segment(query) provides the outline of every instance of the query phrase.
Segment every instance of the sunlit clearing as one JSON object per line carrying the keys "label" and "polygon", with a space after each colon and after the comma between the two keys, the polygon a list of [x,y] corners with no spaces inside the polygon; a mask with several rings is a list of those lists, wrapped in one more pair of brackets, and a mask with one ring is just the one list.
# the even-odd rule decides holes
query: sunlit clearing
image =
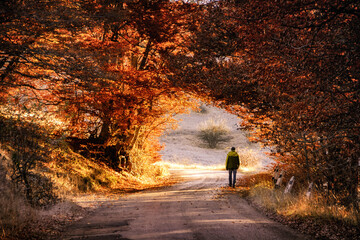
{"label": "sunlit clearing", "polygon": [[170,169],[193,169],[210,170],[225,170],[224,166],[222,165],[212,165],[208,166],[197,164],[185,164],[175,163],[166,162],[156,163],[158,164],[162,164]]}
{"label": "sunlit clearing", "polygon": [[[196,163],[191,164],[179,163],[166,162],[162,161],[164,162],[157,162],[156,165],[159,165],[165,167],[169,169],[190,169],[209,170],[225,170],[225,166],[221,164],[213,165],[208,165],[194,164]],[[262,170],[262,166],[258,165],[253,165],[255,166],[251,166],[241,167],[239,168],[239,172],[243,172],[247,173],[252,172],[257,172],[261,170]]]}

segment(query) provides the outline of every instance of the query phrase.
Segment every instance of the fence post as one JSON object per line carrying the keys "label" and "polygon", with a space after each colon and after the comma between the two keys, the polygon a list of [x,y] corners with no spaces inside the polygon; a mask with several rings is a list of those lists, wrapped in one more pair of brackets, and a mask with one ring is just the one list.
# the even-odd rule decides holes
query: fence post
{"label": "fence post", "polygon": [[285,173],[284,170],[282,170],[279,176],[279,177],[276,182],[275,187],[276,188],[280,188],[283,178]]}
{"label": "fence post", "polygon": [[292,176],[287,185],[284,191],[284,194],[290,193],[294,183],[295,178],[296,177]]}
{"label": "fence post", "polygon": [[313,182],[311,182],[308,187],[308,189],[306,193],[306,197],[309,199],[310,198],[313,186]]}
{"label": "fence post", "polygon": [[277,181],[279,177],[279,166],[277,165],[274,170],[272,179],[275,185],[276,185]]}

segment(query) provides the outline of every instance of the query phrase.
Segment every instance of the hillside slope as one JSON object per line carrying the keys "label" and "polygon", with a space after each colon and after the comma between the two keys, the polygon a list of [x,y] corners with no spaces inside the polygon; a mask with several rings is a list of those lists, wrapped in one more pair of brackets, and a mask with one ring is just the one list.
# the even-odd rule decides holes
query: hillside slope
{"label": "hillside slope", "polygon": [[[259,159],[258,169],[265,166],[272,160],[264,153],[268,150],[262,148],[259,144],[249,142],[246,136],[246,132],[241,130],[237,130],[237,123],[242,120],[236,116],[229,113],[222,109],[208,105],[202,107],[204,111],[198,112],[193,111],[189,114],[182,114],[175,117],[180,120],[178,129],[174,130],[169,130],[161,139],[161,141],[165,146],[161,152],[164,162],[170,164],[171,167],[185,167],[183,166],[201,168],[223,168],[226,155],[232,146],[236,147],[237,151],[240,153],[249,153]],[[209,149],[206,144],[202,142],[198,136],[200,123],[201,123],[210,119],[219,120],[223,120],[230,130],[228,137],[228,141],[220,143],[216,149]]]}

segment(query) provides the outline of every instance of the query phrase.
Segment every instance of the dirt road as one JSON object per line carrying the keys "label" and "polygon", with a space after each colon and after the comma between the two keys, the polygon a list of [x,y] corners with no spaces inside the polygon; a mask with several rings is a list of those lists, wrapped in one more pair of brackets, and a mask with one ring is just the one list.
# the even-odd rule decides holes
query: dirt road
{"label": "dirt road", "polygon": [[282,225],[267,218],[254,209],[244,200],[235,194],[222,194],[220,187],[226,185],[227,173],[223,171],[205,170],[176,170],[175,174],[183,175],[184,180],[176,185],[159,190],[147,191],[129,195],[112,202],[94,212],[89,216],[69,227],[62,239],[100,239],[104,240],[111,239],[147,239],[151,240],[168,239],[192,239],[196,240],[235,239],[245,239],[249,240],[260,239],[274,239],[278,240],[285,239],[306,239],[305,237]]}

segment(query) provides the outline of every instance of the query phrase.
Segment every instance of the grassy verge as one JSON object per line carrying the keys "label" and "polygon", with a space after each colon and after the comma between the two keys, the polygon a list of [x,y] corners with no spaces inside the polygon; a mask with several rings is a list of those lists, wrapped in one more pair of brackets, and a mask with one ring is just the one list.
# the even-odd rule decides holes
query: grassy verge
{"label": "grassy verge", "polygon": [[26,204],[26,203],[22,197],[15,193],[12,189],[7,186],[1,186],[0,193],[0,206],[1,204],[0,213],[0,239],[22,239],[22,232],[26,231],[31,223],[37,218],[36,211]]}
{"label": "grassy verge", "polygon": [[[52,181],[52,190],[57,197],[58,201],[55,206],[48,206],[41,208],[35,208],[31,206],[26,201],[23,194],[13,185],[9,174],[11,170],[8,163],[11,161],[6,161],[6,154],[2,152],[4,157],[0,165],[0,205],[2,206],[0,210],[0,239],[48,239],[49,234],[54,236],[61,226],[70,221],[74,220],[72,210],[80,211],[78,207],[73,203],[79,203],[79,199],[94,202],[101,198],[102,201],[107,198],[115,197],[119,195],[151,188],[155,188],[165,186],[172,184],[175,180],[171,179],[166,167],[159,164],[147,164],[145,157],[140,155],[136,156],[139,162],[137,166],[136,172],[117,172],[100,162],[85,158],[65,147],[56,148],[49,152],[47,161],[38,162],[32,172]],[[64,206],[69,208],[65,209],[60,213],[67,216],[58,216],[51,214],[39,215],[47,211],[52,211]]]}
{"label": "grassy verge", "polygon": [[69,150],[66,151],[58,149],[52,153],[54,160],[47,163],[43,163],[41,168],[37,169],[50,178],[51,178],[56,186],[57,192],[60,196],[76,195],[77,194],[93,192],[103,193],[113,191],[131,192],[132,191],[141,190],[161,184],[165,184],[168,177],[168,173],[166,169],[161,166],[152,166],[148,167],[147,172],[143,172],[143,174],[137,174],[125,171],[121,172],[117,172],[102,163],[91,160]]}
{"label": "grassy verge", "polygon": [[313,192],[311,197],[307,198],[304,191],[300,191],[284,194],[284,188],[274,189],[274,185],[271,180],[271,175],[267,172],[248,175],[241,179],[241,191],[242,196],[246,196],[250,203],[265,213],[270,217],[284,224],[287,224],[303,233],[311,235],[318,239],[358,239],[360,236],[360,227],[359,218],[353,210],[344,208],[343,206],[335,205],[327,205],[325,199],[319,194]]}

